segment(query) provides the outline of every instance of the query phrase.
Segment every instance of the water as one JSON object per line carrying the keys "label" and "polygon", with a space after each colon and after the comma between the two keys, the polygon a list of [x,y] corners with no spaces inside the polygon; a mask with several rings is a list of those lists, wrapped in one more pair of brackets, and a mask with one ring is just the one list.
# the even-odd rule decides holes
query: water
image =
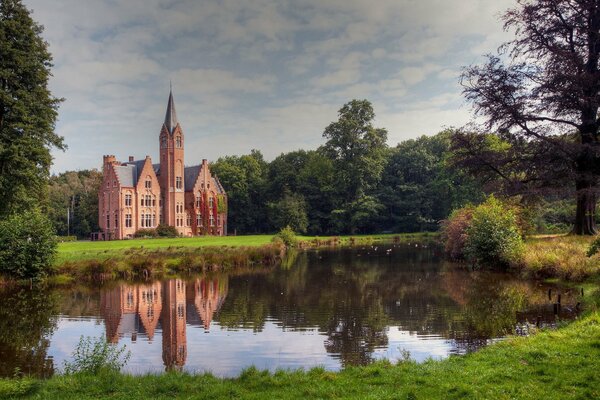
{"label": "water", "polygon": [[137,374],[174,368],[195,372],[210,371],[219,376],[234,376],[252,364],[261,369],[324,367],[333,371],[347,365],[360,365],[384,358],[396,360],[409,356],[419,361],[472,351],[512,333],[528,332],[527,321],[551,326],[556,320],[552,304],[559,292],[563,295],[559,318],[573,318],[577,293],[549,284],[521,281],[504,274],[485,272],[468,272],[443,260],[437,249],[413,245],[376,245],[357,248],[300,252],[283,267],[139,283],[121,282],[56,290],[30,289],[0,291],[0,376],[13,376],[15,371],[40,376],[48,376],[62,368],[63,361],[69,359],[81,335],[99,337],[103,334],[109,342],[126,345],[132,356],[125,370]]}

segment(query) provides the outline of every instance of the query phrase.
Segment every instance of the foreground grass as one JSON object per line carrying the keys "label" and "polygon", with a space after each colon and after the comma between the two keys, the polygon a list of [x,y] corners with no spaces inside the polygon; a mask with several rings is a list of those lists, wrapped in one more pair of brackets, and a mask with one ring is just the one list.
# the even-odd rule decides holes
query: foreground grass
{"label": "foreground grass", "polygon": [[556,278],[579,281],[591,277],[600,275],[600,253],[591,257],[587,257],[588,248],[595,237],[591,237],[568,235],[546,235],[544,236],[535,236],[528,239],[525,244],[525,249],[521,258],[515,262],[513,266],[522,272],[523,276],[537,278]]}
{"label": "foreground grass", "polygon": [[555,331],[545,331],[531,337],[514,337],[465,356],[456,356],[440,361],[428,361],[424,363],[402,362],[395,366],[382,361],[366,367],[349,368],[337,373],[318,368],[307,371],[279,371],[273,374],[250,368],[234,379],[221,379],[208,375],[194,375],[174,372],[157,375],[135,376],[107,373],[96,376],[84,375],[56,376],[48,380],[22,379],[18,380],[0,379],[0,398],[68,399],[108,398],[115,399],[175,398],[198,399],[210,398],[283,399],[307,398],[402,399],[600,399],[600,312],[591,312],[582,319]]}
{"label": "foreground grass", "polygon": [[[134,239],[130,240],[100,241],[82,241],[59,243],[55,265],[60,265],[66,262],[74,262],[84,260],[103,260],[111,258],[118,258],[124,256],[127,250],[134,249],[157,249],[180,248],[219,247],[223,246],[234,247],[250,247],[261,246],[271,243],[273,235],[247,235],[243,236],[210,236],[187,238]],[[373,240],[393,240],[396,236],[405,239],[427,237],[433,235],[426,233],[416,234],[380,234],[376,235],[332,236],[319,237],[313,236],[298,236],[299,240],[310,242],[316,240],[324,242],[337,238],[342,243],[349,242],[351,238],[369,238]]]}

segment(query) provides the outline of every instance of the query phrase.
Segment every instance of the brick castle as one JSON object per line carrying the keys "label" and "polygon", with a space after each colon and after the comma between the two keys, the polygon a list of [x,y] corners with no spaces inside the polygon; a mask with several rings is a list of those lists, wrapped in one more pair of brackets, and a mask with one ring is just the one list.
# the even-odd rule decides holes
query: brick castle
{"label": "brick castle", "polygon": [[169,95],[166,116],[159,135],[160,151],[160,163],[153,164],[149,156],[142,160],[136,160],[130,156],[128,162],[118,162],[114,155],[103,156],[103,181],[99,193],[99,224],[102,232],[95,238],[107,240],[132,238],[139,229],[155,229],[160,223],[175,227],[178,233],[183,236],[208,235],[227,235],[227,196],[217,177],[211,174],[208,162],[205,158],[200,165],[185,167],[184,160],[184,135],[177,118],[172,90]]}

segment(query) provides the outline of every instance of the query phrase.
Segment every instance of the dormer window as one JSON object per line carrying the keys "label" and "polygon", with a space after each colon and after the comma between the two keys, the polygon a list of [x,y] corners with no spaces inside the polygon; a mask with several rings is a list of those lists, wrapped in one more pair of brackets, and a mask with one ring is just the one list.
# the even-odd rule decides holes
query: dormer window
{"label": "dormer window", "polygon": [[152,185],[152,183],[151,179],[147,179],[145,182],[145,188],[147,189],[151,189]]}
{"label": "dormer window", "polygon": [[176,139],[176,146],[177,148],[181,148],[182,146],[182,141],[181,136],[177,136]]}

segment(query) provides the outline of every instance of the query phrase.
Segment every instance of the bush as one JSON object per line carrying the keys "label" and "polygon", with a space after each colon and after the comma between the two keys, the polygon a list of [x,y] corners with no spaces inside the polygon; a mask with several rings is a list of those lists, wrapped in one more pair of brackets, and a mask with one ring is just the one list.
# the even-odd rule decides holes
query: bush
{"label": "bush", "polygon": [[598,253],[598,252],[600,249],[600,237],[598,237],[592,242],[588,248],[587,253],[586,252],[587,257],[591,257]]}
{"label": "bush", "polygon": [[167,237],[171,238],[179,236],[177,230],[174,226],[170,226],[165,224],[160,224],[156,229],[156,234],[160,237]]}
{"label": "bush", "polygon": [[517,259],[522,253],[524,245],[515,210],[491,195],[485,202],[473,209],[472,218],[466,229],[466,239],[464,247],[465,258],[479,265],[501,265],[506,266]]}
{"label": "bush", "polygon": [[81,336],[78,344],[72,356],[72,362],[64,361],[64,373],[69,374],[80,373],[97,374],[101,371],[109,371],[118,372],[125,366],[131,356],[130,352],[126,352],[126,346],[119,347],[115,344],[108,343],[103,335],[99,338],[85,337]]}
{"label": "bush", "polygon": [[137,238],[153,238],[158,237],[158,235],[157,230],[153,229],[140,229],[134,233],[134,237]]}
{"label": "bush", "polygon": [[284,228],[281,229],[278,234],[274,237],[274,241],[279,240],[280,240],[284,243],[286,247],[294,247],[297,245],[298,241],[296,234],[292,228],[289,225]]}
{"label": "bush", "polygon": [[445,244],[445,252],[452,260],[464,259],[464,249],[467,238],[467,229],[470,225],[472,218],[474,208],[471,205],[463,208],[453,211],[447,220],[443,221],[442,226],[442,237]]}
{"label": "bush", "polygon": [[52,260],[56,252],[57,241],[53,227],[48,218],[35,209],[21,214],[15,214],[0,222],[0,274],[16,279],[40,278],[48,274],[50,270]]}

